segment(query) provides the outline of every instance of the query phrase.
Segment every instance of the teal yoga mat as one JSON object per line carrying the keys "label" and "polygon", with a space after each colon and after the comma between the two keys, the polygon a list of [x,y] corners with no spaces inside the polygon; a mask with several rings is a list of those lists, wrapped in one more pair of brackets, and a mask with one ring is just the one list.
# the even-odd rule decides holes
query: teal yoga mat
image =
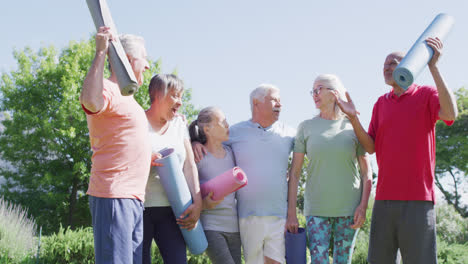
{"label": "teal yoga mat", "polygon": [[[122,95],[133,95],[138,89],[138,83],[126,54],[118,38],[116,40],[112,41],[108,51],[108,55],[111,67],[116,74],[118,84]],[[97,31],[100,27],[105,26],[110,27],[113,34],[116,38],[118,36],[116,27],[112,19],[110,11],[105,0],[87,0],[87,4]]]}
{"label": "teal yoga mat", "polygon": [[437,15],[430,25],[426,29],[417,40],[393,72],[393,78],[399,86],[405,90],[410,86],[428,63],[433,55],[433,49],[426,44],[425,39],[429,37],[437,37],[442,41],[444,41],[449,33],[454,23],[454,18],[446,14],[442,13]]}
{"label": "teal yoga mat", "polygon": [[[174,151],[175,150],[170,147],[159,152],[163,157],[155,161],[164,165],[156,168],[162,184],[176,218],[180,216],[192,203],[192,199],[182,168]],[[181,228],[182,233],[187,246],[191,253],[196,254],[201,254],[207,249],[208,244],[201,222],[198,220],[196,228],[189,231],[186,229]]]}
{"label": "teal yoga mat", "polygon": [[286,264],[306,264],[307,257],[306,252],[307,245],[306,244],[306,233],[304,228],[298,228],[298,234],[290,233],[288,230],[285,235],[286,258]]}

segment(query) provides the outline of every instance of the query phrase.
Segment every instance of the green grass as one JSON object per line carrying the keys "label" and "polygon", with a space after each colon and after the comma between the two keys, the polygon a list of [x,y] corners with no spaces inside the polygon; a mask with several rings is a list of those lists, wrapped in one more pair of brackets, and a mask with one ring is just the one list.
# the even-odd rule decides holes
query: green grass
{"label": "green grass", "polygon": [[6,201],[2,198],[0,198],[0,263],[24,263],[24,259],[31,259],[37,246],[37,239],[35,238],[36,230],[36,225],[33,219],[29,218],[26,210],[17,205],[12,204]]}

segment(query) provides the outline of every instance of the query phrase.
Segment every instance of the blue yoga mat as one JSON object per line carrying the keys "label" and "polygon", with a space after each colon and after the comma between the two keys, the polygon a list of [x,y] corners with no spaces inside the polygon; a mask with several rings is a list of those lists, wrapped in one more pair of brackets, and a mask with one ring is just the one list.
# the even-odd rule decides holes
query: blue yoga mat
{"label": "blue yoga mat", "polygon": [[298,233],[294,234],[287,231],[285,236],[286,258],[286,264],[306,264],[306,233],[304,228],[298,228]]}
{"label": "blue yoga mat", "polygon": [[[156,168],[162,184],[176,218],[180,216],[192,203],[192,199],[182,168],[174,151],[172,148],[168,148],[161,151],[162,158],[155,161],[164,165]],[[208,243],[201,223],[199,220],[196,227],[190,231],[186,229],[181,228],[182,233],[187,246],[191,253],[196,254],[201,254],[206,250]]]}
{"label": "blue yoga mat", "polygon": [[429,37],[437,37],[443,42],[449,33],[454,23],[453,17],[443,13],[437,15],[437,16],[421,35],[414,44],[393,72],[393,78],[399,86],[405,90],[410,86],[428,63],[433,55],[433,49],[426,44],[425,39]]}

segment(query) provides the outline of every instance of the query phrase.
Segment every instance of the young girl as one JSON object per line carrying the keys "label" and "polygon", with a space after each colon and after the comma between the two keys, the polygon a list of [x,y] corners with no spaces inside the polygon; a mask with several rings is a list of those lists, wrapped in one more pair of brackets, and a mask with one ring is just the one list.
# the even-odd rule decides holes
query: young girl
{"label": "young girl", "polygon": [[[214,202],[211,198],[214,193],[211,193],[203,199],[203,210],[200,217],[208,242],[208,247],[206,252],[213,264],[241,264],[241,244],[238,221],[235,193],[231,193],[222,200]],[[208,152],[204,157],[197,165],[199,175],[200,185],[209,180],[219,175],[235,166],[235,159],[232,151],[229,147],[221,144],[229,139],[229,126],[224,115],[218,108],[212,107],[208,107],[201,110],[196,120],[191,123],[189,130],[191,141],[197,141],[204,145]]]}

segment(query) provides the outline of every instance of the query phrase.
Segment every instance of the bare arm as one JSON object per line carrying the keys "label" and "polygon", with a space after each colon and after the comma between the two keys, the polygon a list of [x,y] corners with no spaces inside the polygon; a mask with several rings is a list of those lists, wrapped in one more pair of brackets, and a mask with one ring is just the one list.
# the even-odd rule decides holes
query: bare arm
{"label": "bare arm", "polygon": [[192,195],[193,202],[177,220],[177,223],[181,225],[181,227],[190,230],[195,228],[197,222],[200,216],[202,208],[202,201],[199,183],[198,174],[191,145],[188,139],[184,139],[184,144],[186,152],[186,158],[184,163],[183,170],[188,186]]}
{"label": "bare arm", "polygon": [[86,77],[84,81],[83,86],[80,97],[80,101],[86,109],[92,112],[97,112],[101,110],[104,105],[103,92],[104,67],[106,55],[108,50],[109,42],[113,37],[108,27],[100,27],[96,36],[96,52],[95,57]]}
{"label": "bare arm", "polygon": [[375,153],[375,145],[374,140],[366,131],[362,126],[357,115],[349,119],[353,127],[355,133],[359,141],[367,153],[371,154]]}
{"label": "bare arm", "polygon": [[300,153],[294,152],[291,167],[289,172],[288,191],[288,209],[286,227],[289,232],[294,233],[298,233],[298,226],[299,226],[296,213],[297,195],[298,185],[301,174],[305,153]]}
{"label": "bare arm", "polygon": [[458,111],[455,97],[452,91],[447,86],[438,68],[437,63],[440,57],[443,46],[442,42],[437,38],[429,38],[425,40],[429,46],[434,50],[434,54],[431,60],[429,61],[428,66],[437,88],[439,98],[440,108],[439,114],[439,118],[443,120],[455,120],[458,114]]}
{"label": "bare arm", "polygon": [[356,229],[361,227],[364,223],[366,219],[366,214],[368,203],[369,198],[372,187],[372,170],[370,166],[370,162],[367,155],[363,155],[358,157],[358,162],[360,167],[361,175],[361,179],[363,183],[362,194],[360,203],[356,209],[354,215],[354,223],[349,227]]}
{"label": "bare arm", "polygon": [[346,114],[352,125],[355,133],[359,141],[365,150],[370,154],[375,153],[375,147],[374,140],[366,131],[362,126],[359,120],[358,116],[359,112],[357,111],[353,102],[348,92],[346,92],[347,102],[340,99],[336,91],[333,93],[337,103],[341,110]]}

